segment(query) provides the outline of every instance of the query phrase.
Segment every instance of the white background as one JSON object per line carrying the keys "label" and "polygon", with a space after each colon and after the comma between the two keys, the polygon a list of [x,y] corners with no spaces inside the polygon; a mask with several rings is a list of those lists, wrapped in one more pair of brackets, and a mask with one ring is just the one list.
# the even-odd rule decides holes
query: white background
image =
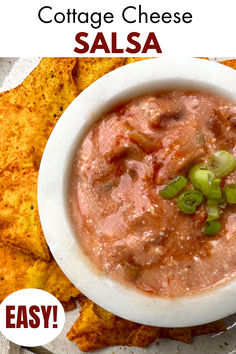
{"label": "white background", "polygon": [[[236,43],[235,38],[236,22],[235,18],[236,10],[236,0],[221,1],[217,0],[200,0],[196,1],[182,0],[161,0],[157,1],[149,0],[121,0],[117,1],[105,0],[96,1],[92,0],[81,1],[75,0],[42,0],[35,1],[29,0],[1,0],[0,11],[0,56],[75,56],[74,48],[76,44],[75,35],[79,32],[89,32],[89,42],[93,40],[97,31],[101,31],[105,34],[108,44],[110,43],[110,32],[118,32],[119,46],[126,48],[127,44],[126,39],[128,32],[141,32],[142,44],[146,38],[148,32],[155,32],[157,38],[164,54],[199,56],[236,56]],[[97,11],[103,13],[108,11],[114,13],[114,22],[110,24],[104,24],[98,29],[92,29],[91,24],[76,24],[58,23],[44,24],[38,18],[38,10],[44,6],[51,6],[53,9],[52,13],[59,11],[66,12],[68,8],[75,9],[79,12],[86,11],[90,13]],[[162,13],[168,11],[172,13],[177,12],[191,12],[193,16],[192,23],[188,24],[181,23],[177,24],[152,23],[144,24],[128,24],[124,22],[121,15],[123,9],[127,6],[137,6],[142,4],[142,10],[148,13],[155,12]],[[92,56],[111,56],[111,54],[105,54],[101,50]],[[150,51],[146,56],[158,55],[154,52]],[[115,56],[129,56],[125,53]],[[83,56],[91,56],[87,53]]]}

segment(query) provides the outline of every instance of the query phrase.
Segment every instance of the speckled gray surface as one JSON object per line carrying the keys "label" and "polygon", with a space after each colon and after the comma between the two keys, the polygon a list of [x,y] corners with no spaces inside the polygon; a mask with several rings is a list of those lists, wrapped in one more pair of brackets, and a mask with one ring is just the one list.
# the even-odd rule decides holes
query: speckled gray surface
{"label": "speckled gray surface", "polygon": [[[165,339],[161,339],[158,346],[154,343],[146,349],[143,349],[131,347],[113,347],[95,352],[98,354],[168,354],[175,354],[179,353],[184,354],[231,354],[236,353],[236,314],[225,319],[226,324],[228,329],[227,332],[214,335],[208,335],[195,337],[192,344],[188,345],[183,343]],[[38,63],[41,58],[0,58],[0,92],[17,86],[33,69]],[[78,316],[78,309],[77,309],[66,314],[66,322],[63,330],[59,336],[53,341],[42,348],[30,349],[37,353],[42,353],[44,349],[55,354],[77,354],[81,353],[75,344],[66,339],[66,334]],[[21,348],[9,342],[0,334],[0,354],[26,354],[30,353],[27,349]],[[211,58],[211,60],[223,60],[227,58]]]}

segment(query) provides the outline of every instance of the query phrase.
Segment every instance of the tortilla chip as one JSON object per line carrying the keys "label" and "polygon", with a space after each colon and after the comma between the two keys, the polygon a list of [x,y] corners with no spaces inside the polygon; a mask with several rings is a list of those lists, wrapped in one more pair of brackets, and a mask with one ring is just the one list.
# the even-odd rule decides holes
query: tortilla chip
{"label": "tortilla chip", "polygon": [[184,342],[188,344],[192,343],[191,342],[191,327],[186,327],[182,328],[160,328],[160,331],[159,338],[167,338]]}
{"label": "tortilla chip", "polygon": [[234,69],[236,69],[236,59],[232,59],[228,60],[222,61],[220,63],[224,65],[228,66]]}
{"label": "tortilla chip", "polygon": [[76,300],[79,302],[79,303],[81,307],[83,307],[87,300],[88,300],[86,296],[81,293],[77,296]]}
{"label": "tortilla chip", "polygon": [[62,301],[61,303],[63,307],[65,312],[71,311],[75,309],[76,308],[76,304],[75,299],[71,298],[73,299],[70,299],[70,300],[66,302]]}
{"label": "tortilla chip", "polygon": [[0,94],[0,127],[1,131],[0,142],[0,171],[4,169],[12,160],[18,157],[18,154],[26,150],[30,150],[34,152],[35,158],[35,163],[39,166],[40,161],[46,144],[52,130],[62,113],[78,94],[74,76],[75,66],[77,62],[77,58],[44,58],[32,73],[16,88]]}
{"label": "tortilla chip", "polygon": [[78,58],[77,71],[77,79],[76,79],[78,91],[81,92],[91,84],[98,79],[104,75],[117,68],[125,64],[125,58],[117,58],[113,57],[115,58]]}
{"label": "tortilla chip", "polygon": [[[77,58],[44,58],[34,71],[27,77],[23,83],[16,88],[0,95],[0,127],[1,131],[0,140],[0,240],[26,253],[30,253],[45,260],[49,260],[50,256],[39,220],[37,206],[37,172],[45,145],[56,122],[63,111],[76,96],[78,92],[74,80],[73,71],[77,62]],[[30,171],[26,172],[26,166],[30,166]]]}
{"label": "tortilla chip", "polygon": [[37,184],[38,172],[32,168],[33,162],[26,158],[24,159],[16,160],[5,169],[0,175],[0,241],[17,249],[18,249],[27,254],[31,254],[36,258],[40,258],[44,260],[50,260],[50,254],[42,230],[38,214],[37,197]]}
{"label": "tortilla chip", "polygon": [[4,174],[11,173],[18,173],[22,175],[24,175],[32,171],[38,171],[39,167],[39,166],[36,162],[35,154],[34,149],[28,149],[18,154],[17,158],[13,159],[10,164],[7,165],[5,169],[3,169],[0,173],[0,179]]}
{"label": "tortilla chip", "polygon": [[202,325],[190,327],[176,328],[160,328],[160,331],[159,338],[167,338],[184,342],[185,343],[190,344],[192,340],[192,337],[200,335],[215,333],[226,331],[226,327],[223,321],[224,320],[221,320],[217,321]]}
{"label": "tortilla chip", "polygon": [[141,325],[141,326],[137,332],[136,333],[132,341],[132,344],[130,345],[135,346],[145,348],[149,346],[155,339],[159,338],[159,334],[160,328],[158,327],[149,326],[145,325]]}
{"label": "tortilla chip", "polygon": [[69,310],[75,307],[74,297],[78,296],[79,292],[70,282],[59,268],[54,260],[47,263],[51,258],[41,227],[38,214],[37,199],[37,182],[39,165],[43,151],[53,127],[64,110],[78,94],[74,79],[74,72],[77,59],[73,58],[44,58],[36,69],[27,77],[23,83],[13,90],[0,94],[0,127],[1,131],[0,140],[0,239],[1,243],[0,254],[0,272],[1,276],[0,301],[12,292],[24,288],[39,288],[50,292],[60,300],[65,308]]}
{"label": "tortilla chip", "polygon": [[23,253],[15,249],[9,247],[0,243],[0,303],[10,294],[16,291],[21,289],[26,288],[26,273],[28,268],[34,264],[35,260],[32,256]]}
{"label": "tortilla chip", "polygon": [[78,91],[75,84],[76,67],[77,59],[75,58],[43,58],[39,64],[23,82],[16,88],[4,93],[0,94],[0,101],[23,107],[27,107],[28,109],[33,110],[40,115],[48,118],[52,124],[55,124],[58,118],[66,108],[78,94]]}
{"label": "tortilla chip", "polygon": [[20,108],[17,106],[12,105],[8,103],[2,103],[0,98],[0,127],[1,131],[0,140],[0,172],[4,169],[14,160],[27,152],[29,157],[30,154],[34,161],[34,166],[38,169],[43,151],[52,128],[51,124],[46,124],[46,126],[40,122],[38,116],[27,108]]}
{"label": "tortilla chip", "polygon": [[222,332],[227,330],[223,320],[220,320],[206,324],[191,327],[191,330],[192,336],[205,335],[205,334],[218,333]]}
{"label": "tortilla chip", "polygon": [[35,156],[38,166],[47,141],[54,126],[64,110],[73,100],[78,94],[74,78],[73,71],[77,62],[77,58],[44,58],[32,73],[27,77],[23,83],[16,88],[4,93],[0,94],[0,127],[1,131],[0,144],[0,171],[6,167],[18,154],[26,149],[33,149],[35,152]]}
{"label": "tortilla chip", "polygon": [[78,296],[79,292],[70,282],[59,268],[54,260],[48,263],[44,261],[34,259],[31,255],[27,255],[0,242],[0,303],[10,294],[15,291],[26,288],[38,288],[49,292],[58,298],[66,308],[68,310],[75,307],[74,297]]}
{"label": "tortilla chip", "polygon": [[83,352],[91,351],[111,346],[120,345],[129,346],[146,347],[158,338],[164,338],[176,340],[189,344],[191,343],[192,337],[203,334],[217,333],[227,330],[222,320],[198,326],[178,328],[166,328],[147,326],[128,321],[112,314],[98,306],[81,294],[78,299],[82,309],[79,317],[67,335],[68,339],[76,343]]}
{"label": "tortilla chip", "polygon": [[91,301],[87,299],[83,306],[80,316],[67,335],[68,339],[75,342],[79,346],[80,350],[87,352],[111,346],[120,345],[146,347],[158,337],[159,329],[155,327],[146,326],[128,321],[118,317],[103,309]]}
{"label": "tortilla chip", "polygon": [[39,288],[44,290],[50,293],[56,297],[62,302],[70,302],[71,300],[79,295],[79,290],[75,288],[73,284],[67,278],[54,260],[49,263],[43,262],[38,259],[27,271],[27,287]]}

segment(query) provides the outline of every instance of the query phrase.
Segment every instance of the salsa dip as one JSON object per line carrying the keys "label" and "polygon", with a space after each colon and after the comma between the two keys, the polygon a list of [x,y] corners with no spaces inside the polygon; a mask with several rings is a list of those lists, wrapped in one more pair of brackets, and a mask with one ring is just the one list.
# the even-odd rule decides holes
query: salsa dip
{"label": "salsa dip", "polygon": [[[118,114],[120,102],[127,102],[123,108],[127,109],[134,102],[141,104],[141,100],[157,93],[177,92],[199,92],[205,95],[220,96],[216,100],[236,103],[236,71],[225,66],[205,60],[189,58],[170,58],[164,56],[160,58],[145,60],[119,68],[104,76],[92,84],[77,97],[61,116],[49,139],[41,161],[38,182],[38,202],[40,219],[44,234],[51,251],[58,264],[69,279],[83,294],[105,309],[119,316],[135,322],[154,326],[171,327],[181,327],[207,323],[234,313],[236,309],[235,295],[236,291],[236,280],[233,274],[233,266],[229,257],[234,251],[223,247],[218,263],[226,261],[229,267],[228,275],[223,271],[221,276],[214,278],[204,274],[202,281],[192,286],[192,293],[186,289],[186,279],[183,286],[176,290],[170,289],[164,294],[164,283],[159,282],[162,286],[162,296],[155,291],[137,287],[135,280],[146,261],[143,254],[139,257],[138,267],[134,264],[133,271],[123,266],[120,273],[102,269],[102,263],[94,260],[90,251],[97,242],[98,234],[91,235],[92,242],[89,246],[88,254],[82,241],[83,235],[76,231],[76,217],[73,217],[68,197],[72,195],[73,177],[71,172],[76,173],[76,165],[82,145],[91,140],[91,144],[95,143],[97,138],[90,135],[93,130],[100,130],[103,124],[109,124],[108,113]],[[169,230],[161,231],[162,225],[167,224],[167,218],[172,222],[170,215],[178,215],[181,222],[173,224],[180,231],[182,220],[198,220],[198,214],[202,214],[202,224],[205,229],[206,222],[207,198],[204,194],[202,203],[198,193],[196,211],[189,216],[178,209],[179,199],[184,194],[182,202],[186,202],[185,193],[190,193],[188,189],[194,189],[190,176],[191,169],[194,168],[193,178],[199,173],[205,176],[206,170],[196,170],[197,163],[214,154],[234,154],[233,145],[213,145],[220,143],[214,135],[218,130],[213,127],[201,126],[216,142],[210,142],[207,147],[210,156],[205,152],[189,163],[174,175],[175,164],[170,162],[155,169],[155,197],[163,207],[168,207],[163,218],[159,217],[161,227],[160,244],[156,246],[156,253],[152,253],[152,248],[150,241],[145,251],[153,254],[151,260],[161,264],[160,252],[166,247],[164,240],[168,231],[173,236]],[[126,128],[130,137],[135,156],[128,150],[121,159],[126,163],[136,160],[136,166],[129,167],[129,174],[126,166],[122,167],[110,186],[97,181],[91,190],[87,187],[92,199],[98,194],[99,184],[101,188],[99,204],[108,213],[104,194],[112,207],[112,196],[119,199],[116,204],[117,211],[124,197],[125,187],[129,182],[134,193],[135,183],[141,183],[143,178],[131,170],[146,174],[150,172],[141,169],[143,155],[144,167],[150,169],[151,163],[148,156],[154,154],[149,149],[143,152],[136,140],[139,129],[146,129],[143,134],[154,136],[160,129],[160,139],[169,145],[167,131],[171,132],[185,121],[180,119],[173,119],[168,127],[156,128],[144,122],[139,126],[130,121]],[[233,242],[233,238],[227,240],[223,237],[221,242],[222,230],[230,225],[226,220],[229,216],[229,210],[235,206],[227,202],[225,210],[221,206],[218,220],[213,220],[214,227],[209,227],[207,233],[218,230],[213,236],[205,235],[199,226],[198,241],[202,240],[201,253],[194,244],[187,248],[188,242],[178,238],[180,247],[183,243],[191,257],[191,249],[202,262],[216,244]],[[155,205],[148,210],[154,200],[154,195],[149,198],[151,203],[147,205],[148,200],[141,201],[139,189],[137,185],[137,198],[133,197],[131,201],[141,214],[141,206],[145,207],[147,219],[156,221],[152,213],[157,211]],[[109,136],[104,132],[107,142],[102,144],[105,150],[96,152],[98,158],[100,153],[106,155],[106,165],[118,166],[118,161],[109,158],[109,140],[114,141],[114,132]],[[193,146],[190,140],[195,137],[193,133],[187,140],[187,135],[183,133],[179,139],[181,146]],[[216,178],[221,180],[220,188],[222,192],[227,181],[229,185],[234,184],[232,171],[231,176]],[[96,225],[97,232],[107,232],[111,225],[111,220],[106,224]],[[171,198],[167,198],[170,194],[170,187],[176,190],[183,186],[184,177],[187,181],[183,189]],[[91,217],[106,218],[95,204]],[[122,175],[126,176],[121,187],[123,195],[113,195],[121,181]],[[136,236],[142,234],[140,247],[144,247],[144,235],[141,231],[141,227],[137,224]],[[225,130],[230,123],[230,135],[234,131],[231,125],[232,121],[222,125],[223,131],[219,134],[225,134]],[[179,246],[177,250],[186,263],[188,261]],[[79,218],[83,218],[78,207],[78,200],[74,200]],[[186,232],[191,234],[191,228],[185,221],[182,228],[187,227]],[[128,247],[129,251],[137,244],[131,240]],[[193,197],[191,193],[187,198],[193,208]],[[181,269],[181,262],[177,261],[175,266]],[[145,277],[145,286],[152,283]],[[201,133],[196,141],[201,145]],[[173,259],[178,255],[171,249]],[[110,212],[118,216],[114,207]],[[127,207],[127,212],[132,216],[132,210]],[[75,176],[75,181],[79,186],[79,178]],[[186,123],[191,126],[190,116]],[[128,258],[129,264],[133,265],[133,261]],[[175,176],[180,179],[176,185]],[[147,190],[141,195],[148,196]],[[84,192],[84,196],[85,200],[89,196]],[[141,253],[136,247],[136,255]],[[173,260],[168,266],[173,268]],[[177,297],[177,293],[187,295]],[[182,164],[180,157],[176,161]],[[197,153],[194,145],[193,154]],[[174,186],[170,185],[174,178]],[[100,212],[95,216],[95,210]],[[133,221],[132,228],[136,228]],[[207,283],[209,277],[211,284]],[[159,292],[161,287],[156,287]]]}
{"label": "salsa dip", "polygon": [[[72,222],[84,251],[98,270],[111,277],[148,293],[160,296],[175,297],[198,293],[228,281],[236,276],[236,207],[235,202],[223,206],[221,215],[217,216],[221,224],[221,230],[215,235],[206,235],[202,233],[207,217],[206,199],[191,215],[181,212],[174,198],[166,199],[159,193],[162,188],[178,176],[187,176],[192,166],[206,162],[209,155],[217,151],[227,151],[236,156],[236,105],[219,96],[199,91],[173,90],[141,96],[121,105],[106,114],[89,129],[77,151],[73,167],[69,200]],[[232,171],[235,164],[227,177],[219,180],[226,185],[236,183],[236,172]]]}

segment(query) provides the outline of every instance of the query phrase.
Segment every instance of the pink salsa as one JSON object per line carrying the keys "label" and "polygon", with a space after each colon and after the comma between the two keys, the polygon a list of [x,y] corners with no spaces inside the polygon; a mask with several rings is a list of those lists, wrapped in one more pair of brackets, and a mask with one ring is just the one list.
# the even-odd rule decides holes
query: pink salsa
{"label": "pink salsa", "polygon": [[[187,215],[180,212],[175,199],[164,199],[159,192],[170,181],[180,175],[185,176],[193,165],[205,162],[208,156],[218,150],[226,150],[236,157],[236,105],[216,95],[195,91],[172,90],[148,95],[137,98],[112,110],[91,127],[78,148],[73,166],[69,198],[72,222],[84,251],[98,270],[112,278],[154,295],[172,297],[195,294],[227,282],[236,276],[236,204],[227,204],[220,218],[221,230],[217,235],[209,237],[203,234],[202,230],[207,218],[205,203],[201,204],[194,214]],[[223,184],[236,183],[236,171],[223,180]]]}

